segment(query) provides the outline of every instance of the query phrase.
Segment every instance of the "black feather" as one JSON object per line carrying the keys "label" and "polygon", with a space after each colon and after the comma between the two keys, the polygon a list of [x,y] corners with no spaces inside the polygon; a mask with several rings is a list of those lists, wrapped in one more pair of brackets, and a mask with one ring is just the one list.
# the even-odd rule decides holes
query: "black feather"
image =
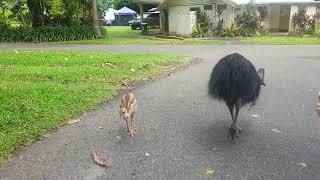
{"label": "black feather", "polygon": [[217,99],[225,101],[228,104],[234,104],[240,100],[242,106],[248,103],[252,103],[254,105],[259,96],[262,82],[259,77],[257,72],[254,66],[251,62],[241,55],[236,53],[225,56],[215,66],[212,71],[212,72],[209,84],[209,94],[213,97]]}

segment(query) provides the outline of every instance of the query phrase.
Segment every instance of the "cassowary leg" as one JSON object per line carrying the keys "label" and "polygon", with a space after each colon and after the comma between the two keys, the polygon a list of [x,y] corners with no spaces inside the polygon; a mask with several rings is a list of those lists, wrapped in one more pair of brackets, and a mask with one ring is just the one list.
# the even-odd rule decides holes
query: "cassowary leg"
{"label": "cassowary leg", "polygon": [[231,137],[233,141],[236,133],[235,117],[235,111],[234,113],[235,108],[235,104],[231,103],[227,103],[227,105],[229,109],[231,115],[232,121],[232,123],[230,127],[228,127],[229,133],[230,137],[231,135]]}
{"label": "cassowary leg", "polygon": [[238,101],[235,105],[235,113],[234,120],[235,136],[237,138],[239,138],[239,134],[241,130],[241,127],[240,129],[238,124],[239,122],[238,117],[240,109],[240,102]]}
{"label": "cassowary leg", "polygon": [[228,107],[231,115],[232,121],[234,121],[234,104],[227,104]]}
{"label": "cassowary leg", "polygon": [[136,129],[133,128],[134,112],[131,116],[131,125],[130,123],[131,130],[132,132],[131,131],[132,135],[136,135]]}

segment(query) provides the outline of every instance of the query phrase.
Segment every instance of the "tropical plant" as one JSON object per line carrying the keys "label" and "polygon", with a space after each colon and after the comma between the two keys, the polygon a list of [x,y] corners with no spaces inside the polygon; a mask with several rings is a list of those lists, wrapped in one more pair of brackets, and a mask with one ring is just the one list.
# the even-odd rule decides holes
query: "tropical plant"
{"label": "tropical plant", "polygon": [[232,26],[227,27],[224,31],[223,35],[226,37],[231,37],[231,38],[235,37],[240,36],[240,28],[236,26],[237,25],[233,23],[233,24],[230,25]]}
{"label": "tropical plant", "polygon": [[210,29],[210,19],[206,12],[202,10],[200,10],[196,12],[196,16],[197,20],[196,26],[193,28],[192,35],[194,37],[204,37],[206,33],[208,33]]}
{"label": "tropical plant", "polygon": [[305,13],[308,11],[304,8],[301,9],[296,13],[292,16],[292,22],[295,26],[299,27],[303,34],[305,32],[310,24],[310,16]]}

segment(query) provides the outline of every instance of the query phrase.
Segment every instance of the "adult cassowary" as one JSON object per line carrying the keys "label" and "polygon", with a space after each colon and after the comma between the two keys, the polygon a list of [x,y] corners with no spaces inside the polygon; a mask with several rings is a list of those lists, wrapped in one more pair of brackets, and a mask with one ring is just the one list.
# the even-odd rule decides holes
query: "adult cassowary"
{"label": "adult cassowary", "polygon": [[247,103],[251,103],[250,109],[254,105],[258,97],[259,97],[261,85],[265,86],[264,79],[264,69],[262,68],[257,71],[252,63],[244,57],[238,53],[234,53],[226,56],[219,61],[215,66],[212,71],[211,78],[209,84],[209,94],[216,99],[225,101],[230,111],[231,116],[233,122],[229,128],[229,133],[233,141],[235,136],[237,139],[239,136],[240,129],[238,125],[238,120],[237,120],[240,108]]}

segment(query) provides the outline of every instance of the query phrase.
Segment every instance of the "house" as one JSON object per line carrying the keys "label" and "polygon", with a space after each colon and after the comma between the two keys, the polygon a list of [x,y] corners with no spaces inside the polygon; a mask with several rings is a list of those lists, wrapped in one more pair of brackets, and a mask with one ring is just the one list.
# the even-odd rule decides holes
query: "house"
{"label": "house", "polygon": [[[191,36],[193,27],[196,25],[196,11],[200,9],[205,11],[208,15],[212,24],[215,25],[222,18],[225,26],[231,25],[234,20],[234,15],[235,9],[238,5],[237,3],[231,0],[167,0],[160,4],[160,30],[162,34],[182,36]],[[223,9],[223,13],[219,17],[218,13],[218,9]]]}
{"label": "house", "polygon": [[138,4],[139,4],[140,8],[140,16],[142,19],[143,22],[143,9],[144,5],[155,5],[157,6],[161,4],[164,0],[134,0],[131,2]]}
{"label": "house", "polygon": [[[209,16],[212,24],[216,25],[219,19],[223,19],[224,27],[231,25],[234,21],[236,16],[242,14],[243,5],[251,1],[249,0],[164,0],[160,5],[160,30],[162,34],[182,36],[191,36],[192,30],[196,23],[196,16],[195,12],[200,9],[204,10]],[[291,22],[292,16],[300,9],[298,8],[306,7],[308,15],[315,15],[317,7],[320,7],[320,1],[310,0],[255,0],[255,4],[258,6],[266,6],[272,14],[262,23],[273,32],[286,32],[293,31],[294,27]],[[219,16],[218,9],[223,9],[223,13]],[[159,3],[160,0],[154,0]]]}
{"label": "house", "polygon": [[[293,24],[292,23],[292,18],[295,13],[297,13],[300,8],[306,8],[307,12],[308,15],[312,16],[316,14],[317,8],[320,8],[320,1],[310,0],[256,0],[255,2],[256,6],[265,6],[270,12],[270,16],[267,17],[262,24],[266,27],[272,32],[290,32],[295,30],[295,28]],[[235,12],[236,16],[242,14],[242,6],[247,3],[251,1],[249,0],[239,0],[239,5]]]}

